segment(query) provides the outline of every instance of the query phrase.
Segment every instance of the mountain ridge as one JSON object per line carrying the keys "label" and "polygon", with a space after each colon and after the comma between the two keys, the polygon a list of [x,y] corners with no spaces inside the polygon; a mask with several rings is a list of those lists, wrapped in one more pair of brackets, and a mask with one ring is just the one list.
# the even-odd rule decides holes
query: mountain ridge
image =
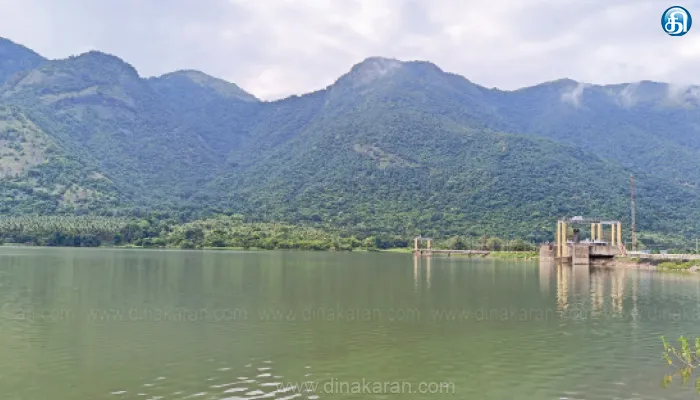
{"label": "mountain ridge", "polygon": [[[503,228],[523,237],[540,240],[551,238],[551,220],[565,214],[603,214],[626,220],[629,210],[627,182],[631,173],[638,178],[639,229],[668,234],[693,235],[700,227],[700,131],[700,113],[693,86],[681,87],[647,81],[635,84],[593,85],[563,79],[513,91],[486,88],[428,62],[371,57],[356,64],[325,89],[273,101],[261,101],[234,84],[193,70],[176,71],[156,77],[142,78],[134,67],[115,56],[95,51],[59,60],[45,60],[14,73],[0,89],[0,102],[18,110],[58,146],[64,158],[75,160],[85,172],[74,174],[60,168],[62,179],[77,187],[92,188],[91,175],[104,177],[103,196],[87,197],[70,207],[46,206],[40,212],[136,215],[153,211],[174,213],[184,220],[220,213],[239,213],[255,220],[300,223],[347,231],[363,236],[382,234],[478,235],[484,233],[504,235]],[[34,177],[48,177],[47,160],[36,159],[3,184],[23,187],[29,191],[8,190],[0,208],[15,213],[26,213],[45,191]],[[21,160],[6,164],[16,170],[25,158],[14,120],[0,120],[0,132],[9,139],[0,142],[0,151]]]}
{"label": "mountain ridge", "polygon": [[[629,81],[605,84],[582,81],[567,77],[555,79],[513,89],[507,89],[489,88],[474,82],[458,73],[443,70],[440,66],[428,60],[419,59],[403,60],[392,57],[373,55],[351,65],[343,76],[362,66],[367,63],[380,62],[392,62],[404,65],[418,65],[422,64],[438,70],[442,73],[459,77],[485,90],[510,93],[563,82],[586,86],[605,88],[643,84],[660,84],[674,88],[672,92],[690,92],[688,96],[694,99],[700,97],[700,84],[677,84],[646,79],[637,81]],[[0,37],[0,44],[31,53],[41,60],[46,61],[59,61],[86,56],[99,56],[116,59],[134,69],[138,75],[138,70],[119,56],[97,50],[92,50],[58,59],[47,59],[30,49],[9,39]],[[231,84],[241,88],[236,83],[193,69],[183,68],[155,76],[147,77],[138,76],[146,80],[163,78],[169,75],[192,72],[214,80]],[[291,94],[286,97],[298,97],[324,90],[332,84],[324,88]],[[284,98],[270,100],[265,102],[276,102]],[[254,94],[247,93],[244,89],[240,89],[256,99]]]}

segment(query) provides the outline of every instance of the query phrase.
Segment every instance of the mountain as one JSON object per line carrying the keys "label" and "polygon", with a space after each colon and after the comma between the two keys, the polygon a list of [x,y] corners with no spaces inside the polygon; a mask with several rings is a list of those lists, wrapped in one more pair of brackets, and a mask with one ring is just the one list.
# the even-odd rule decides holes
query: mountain
{"label": "mountain", "polygon": [[[214,101],[229,99],[233,99],[248,102],[255,102],[259,101],[256,97],[246,92],[236,85],[226,81],[209,76],[199,71],[189,70],[184,70],[166,74],[156,78],[149,79],[149,83],[159,92],[173,101],[179,103],[184,106],[194,103],[210,103]],[[186,100],[193,97],[197,98],[195,102]]]}
{"label": "mountain", "polygon": [[133,67],[114,56],[98,52],[90,52],[79,56],[45,62],[35,69],[17,74],[3,86],[1,97],[3,101],[22,107],[40,127],[54,136],[58,143],[87,162],[96,165],[105,175],[119,186],[127,198],[138,204],[158,202],[177,202],[181,196],[201,185],[217,167],[219,159],[199,135],[195,127],[185,124],[175,109],[171,109],[167,100],[145,80],[141,78]]}
{"label": "mountain", "polygon": [[7,39],[0,37],[0,85],[11,77],[16,73],[35,68],[40,64],[46,60],[33,51],[23,46],[17,44]]}
{"label": "mountain", "polygon": [[[697,212],[691,208],[700,199],[697,186],[685,185],[645,171],[643,164],[627,166],[587,146],[532,130],[517,118],[517,101],[508,107],[501,98],[503,93],[480,87],[459,76],[444,73],[432,64],[372,58],[356,66],[329,88],[303,98],[288,99],[269,106],[269,112],[306,102],[305,110],[314,110],[312,116],[288,130],[266,128],[251,136],[258,141],[244,148],[254,148],[260,156],[246,164],[249,152],[240,152],[234,163],[244,166],[242,171],[232,172],[217,182],[218,186],[236,194],[230,202],[251,205],[245,213],[262,212],[279,219],[295,216],[294,222],[327,221],[331,225],[368,234],[374,232],[435,235],[476,234],[485,231],[503,236],[511,231],[537,238],[545,237],[551,230],[552,217],[569,214],[628,216],[628,180],[630,173],[638,174],[639,222],[646,229],[668,232],[687,229],[677,224],[682,220],[689,224],[691,230],[697,230]],[[561,104],[559,91],[554,103],[539,106],[545,111]],[[669,158],[664,161],[672,168],[675,159]],[[568,130],[575,133],[576,127],[570,123]]]}
{"label": "mountain", "polygon": [[[700,107],[697,87],[679,87],[651,82],[601,86],[562,80],[514,91],[490,90],[424,61],[406,62],[374,56],[359,63],[325,89],[272,102],[260,101],[234,84],[194,71],[180,71],[144,80],[132,66],[112,55],[91,52],[61,60],[43,60],[15,71],[0,88],[0,101],[8,111],[0,119],[0,126],[21,126],[32,138],[22,157],[15,148],[23,140],[9,133],[0,146],[5,174],[0,179],[5,194],[0,200],[3,213],[84,213],[132,215],[161,210],[190,220],[216,212],[239,213],[251,219],[314,225],[364,236],[373,235],[511,235],[540,240],[551,239],[552,220],[563,215],[595,215],[626,220],[629,213],[628,179],[631,173],[637,178],[639,229],[651,232],[691,236],[700,233]],[[71,160],[76,167],[59,189],[34,177],[38,171],[52,171],[57,160]],[[68,182],[84,194],[79,201],[64,200]],[[52,203],[32,209],[44,193],[53,193]],[[0,59],[0,65],[22,64],[20,50],[16,60]],[[4,161],[15,156],[19,161]]]}
{"label": "mountain", "polygon": [[81,213],[98,210],[117,209],[121,206],[120,196],[113,182],[63,148],[17,108],[0,105],[0,213],[5,215],[36,213],[44,214],[71,213]]}
{"label": "mountain", "polygon": [[601,86],[584,84],[568,80],[562,80],[512,92],[499,93],[499,111],[515,126],[513,131],[539,136],[574,145],[615,161],[639,174],[650,173],[681,184],[700,186],[700,87],[680,87],[647,81],[627,84]]}
{"label": "mountain", "polygon": [[198,71],[178,71],[147,80],[148,85],[160,96],[162,105],[172,115],[177,115],[179,128],[186,131],[194,132],[206,145],[210,151],[223,159],[241,138],[242,133],[246,131],[248,125],[259,109],[260,101],[252,95],[244,91],[236,85],[207,75]]}

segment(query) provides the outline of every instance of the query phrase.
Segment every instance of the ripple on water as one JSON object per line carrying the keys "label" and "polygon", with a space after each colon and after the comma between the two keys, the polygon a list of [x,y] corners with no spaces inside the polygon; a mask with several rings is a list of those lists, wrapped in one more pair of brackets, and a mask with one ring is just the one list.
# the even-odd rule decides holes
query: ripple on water
{"label": "ripple on water", "polygon": [[[200,386],[202,390],[179,390],[178,384],[183,382],[173,378],[167,379],[163,376],[156,377],[154,381],[143,383],[140,390],[136,392],[136,396],[143,397],[147,400],[179,400],[205,398],[212,400],[260,400],[264,399],[285,400],[290,400],[303,397],[302,393],[297,393],[303,388],[296,388],[285,385],[282,374],[272,376],[272,372],[267,372],[259,374],[253,378],[235,375],[237,368],[231,367],[222,367],[215,370],[222,376],[207,378],[199,385],[193,387]],[[272,371],[271,360],[263,360],[260,367],[257,363],[248,364],[240,369],[239,373],[245,369],[253,367],[258,371]],[[128,395],[128,390],[111,391],[109,395],[118,396],[124,398]],[[315,400],[321,398],[306,388],[306,399]],[[165,388],[161,386],[156,387],[155,382],[161,385],[169,384],[168,390],[173,390],[169,396],[163,395]],[[312,366],[306,365],[300,372],[310,370]],[[227,372],[231,372],[231,376],[224,376]],[[309,377],[311,373],[307,372],[303,375]]]}
{"label": "ripple on water", "polygon": [[247,387],[234,387],[236,388],[231,388],[224,391],[224,393],[233,393],[247,391],[250,389]]}

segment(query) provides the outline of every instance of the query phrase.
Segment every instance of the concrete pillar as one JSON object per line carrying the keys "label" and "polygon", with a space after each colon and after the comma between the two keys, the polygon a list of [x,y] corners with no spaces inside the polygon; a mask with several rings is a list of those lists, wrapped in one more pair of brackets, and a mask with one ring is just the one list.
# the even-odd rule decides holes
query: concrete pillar
{"label": "concrete pillar", "polygon": [[566,222],[562,222],[562,243],[563,245],[562,254],[563,258],[568,256],[567,235],[567,226]]}
{"label": "concrete pillar", "polygon": [[595,241],[595,223],[592,223],[591,226],[591,241]]}
{"label": "concrete pillar", "polygon": [[557,258],[562,256],[561,235],[561,220],[557,222],[556,242],[557,249],[556,254]]}
{"label": "concrete pillar", "polygon": [[611,243],[614,247],[615,244],[616,236],[615,230],[616,232],[616,224],[612,223],[614,224],[611,224]]}
{"label": "concrete pillar", "polygon": [[602,223],[598,223],[597,226],[597,239],[599,240],[603,240],[603,236]]}
{"label": "concrete pillar", "polygon": [[591,247],[586,245],[580,245],[572,244],[572,265],[590,265],[590,251]]}
{"label": "concrete pillar", "polygon": [[415,238],[414,241],[414,251],[418,252],[418,238]]}
{"label": "concrete pillar", "polygon": [[427,241],[427,249],[431,249],[431,241],[429,238]]}
{"label": "concrete pillar", "polygon": [[618,222],[617,225],[617,241],[618,245],[621,245],[622,243],[621,224],[621,222]]}

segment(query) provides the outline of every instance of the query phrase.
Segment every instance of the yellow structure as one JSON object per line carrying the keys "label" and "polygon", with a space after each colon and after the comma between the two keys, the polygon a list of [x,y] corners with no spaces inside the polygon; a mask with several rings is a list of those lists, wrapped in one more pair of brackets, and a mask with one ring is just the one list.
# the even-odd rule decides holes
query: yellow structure
{"label": "yellow structure", "polygon": [[556,240],[557,252],[557,256],[559,259],[562,255],[561,236],[561,226],[562,222],[558,220],[557,225]]}
{"label": "yellow structure", "polygon": [[559,221],[557,227],[557,257],[568,257],[567,238],[567,226],[566,222]]}
{"label": "yellow structure", "polygon": [[562,251],[562,257],[566,257],[568,256],[567,235],[567,223],[563,221],[562,228],[562,242],[563,246]]}
{"label": "yellow structure", "polygon": [[622,243],[621,224],[622,223],[618,221],[617,228],[617,243],[619,247]]}
{"label": "yellow structure", "polygon": [[614,247],[616,238],[615,229],[616,231],[617,224],[613,223],[612,225],[611,223],[611,243]]}
{"label": "yellow structure", "polygon": [[[614,251],[619,251],[625,254],[624,247],[622,241],[622,228],[621,221],[594,219],[579,217],[562,219],[557,222],[556,241],[556,250],[550,247],[550,250],[543,250],[544,252],[551,251],[550,256],[565,260],[571,257],[573,257],[580,262],[588,254],[592,257],[604,257]],[[578,236],[579,230],[574,228],[575,235],[571,244],[568,240],[568,225],[590,225],[590,240],[584,241]],[[610,226],[610,234],[605,233],[604,226]],[[582,246],[585,248],[587,245],[591,250],[581,250]]]}

